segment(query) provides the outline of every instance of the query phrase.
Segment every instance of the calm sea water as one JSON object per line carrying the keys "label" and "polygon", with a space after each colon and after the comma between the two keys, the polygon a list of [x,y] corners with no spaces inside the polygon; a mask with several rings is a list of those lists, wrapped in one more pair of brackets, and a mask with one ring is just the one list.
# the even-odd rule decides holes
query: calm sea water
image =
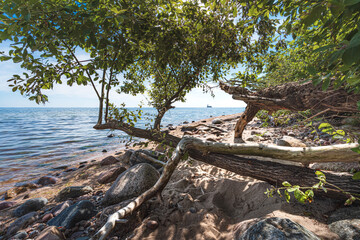
{"label": "calm sea water", "polygon": [[[95,130],[92,126],[96,123],[97,117],[97,108],[0,108],[0,192],[12,186],[15,182],[35,178],[45,174],[53,168],[58,166],[69,165],[77,162],[101,157],[103,148],[109,151],[121,150],[124,146],[122,142],[129,137],[120,131],[111,132],[108,130]],[[162,122],[165,127],[169,123],[176,125],[180,124],[185,121],[190,121],[204,119],[213,116],[227,115],[242,112],[244,108],[176,108],[169,111],[164,117]],[[156,114],[156,110],[149,108],[145,108],[143,113]],[[136,125],[139,127],[144,127],[147,120],[142,120]],[[115,137],[111,138],[106,137],[111,133],[115,134]]]}

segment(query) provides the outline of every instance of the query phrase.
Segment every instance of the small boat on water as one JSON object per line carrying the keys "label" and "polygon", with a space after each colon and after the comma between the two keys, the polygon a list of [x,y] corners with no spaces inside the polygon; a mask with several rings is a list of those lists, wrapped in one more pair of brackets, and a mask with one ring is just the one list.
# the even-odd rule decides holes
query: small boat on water
{"label": "small boat on water", "polygon": [[212,108],[212,106],[208,105],[207,104],[207,108]]}

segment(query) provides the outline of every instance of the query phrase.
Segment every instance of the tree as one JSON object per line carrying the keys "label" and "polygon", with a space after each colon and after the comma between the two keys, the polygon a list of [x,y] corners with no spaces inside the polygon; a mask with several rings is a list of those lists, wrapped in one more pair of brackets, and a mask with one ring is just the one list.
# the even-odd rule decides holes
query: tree
{"label": "tree", "polygon": [[[61,84],[65,81],[70,87],[74,84],[83,85],[91,85],[99,100],[99,112],[97,125],[102,123],[103,105],[106,99],[105,121],[107,119],[110,88],[119,85],[119,73],[124,72],[127,65],[135,62],[141,50],[138,46],[137,37],[142,36],[148,22],[145,14],[148,10],[140,12],[135,1],[132,6],[125,3],[121,4],[111,1],[45,1],[5,1],[0,1],[0,9],[2,9],[0,27],[0,41],[9,40],[13,42],[8,53],[1,56],[0,61],[12,60],[16,63],[21,63],[21,67],[27,71],[21,76],[16,74],[10,79],[12,90],[28,96],[30,100],[44,103],[49,99],[41,90],[53,88],[54,84]],[[80,60],[77,54],[82,51],[91,57],[85,60]],[[144,89],[140,86],[135,89],[140,93]],[[142,0],[139,4],[145,4]],[[140,80],[136,84],[141,85]]]}

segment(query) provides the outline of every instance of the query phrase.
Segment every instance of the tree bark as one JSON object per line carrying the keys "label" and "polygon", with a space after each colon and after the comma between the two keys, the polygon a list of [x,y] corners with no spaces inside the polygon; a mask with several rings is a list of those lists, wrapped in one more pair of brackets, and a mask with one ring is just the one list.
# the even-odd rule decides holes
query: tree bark
{"label": "tree bark", "polygon": [[235,144],[237,142],[241,142],[242,138],[242,134],[245,129],[246,125],[252,120],[260,109],[256,106],[250,103],[251,104],[248,104],[245,110],[245,111],[237,122],[235,127],[234,140]]}

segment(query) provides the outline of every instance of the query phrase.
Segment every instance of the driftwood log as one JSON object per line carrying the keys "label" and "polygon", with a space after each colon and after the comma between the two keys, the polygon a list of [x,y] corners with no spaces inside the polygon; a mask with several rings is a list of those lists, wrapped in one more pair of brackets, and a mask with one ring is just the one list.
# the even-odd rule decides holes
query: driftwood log
{"label": "driftwood log", "polygon": [[[105,225],[93,236],[92,240],[104,239],[108,236],[116,224],[146,201],[160,193],[163,190],[183,155],[188,152],[190,157],[209,164],[218,167],[243,175],[266,181],[276,186],[281,186],[282,181],[288,181],[294,185],[308,186],[317,183],[314,173],[314,170],[302,167],[282,164],[274,162],[262,161],[222,153],[235,153],[239,151],[244,154],[249,151],[249,155],[259,155],[259,152],[272,152],[276,150],[269,147],[257,145],[245,146],[248,144],[228,144],[209,142],[190,137],[179,138],[170,134],[136,128],[126,124],[113,121],[103,125],[98,125],[96,129],[118,129],[130,133],[134,136],[164,143],[171,146],[177,145],[177,146],[171,158],[166,164],[162,175],[154,186],[123,208],[111,215]],[[309,162],[313,161],[312,156],[322,157],[326,157],[331,160],[339,159],[344,160],[339,156],[338,151],[342,152],[342,157],[346,159],[345,155],[349,155],[354,161],[359,160],[359,156],[352,154],[350,148],[358,145],[355,144],[338,147],[322,147],[322,149],[314,148],[311,150],[304,149],[303,158],[309,158]],[[328,182],[336,185],[345,191],[360,194],[360,183],[352,180],[351,176],[339,176],[328,172],[326,175]],[[329,197],[339,198],[344,198],[337,189],[329,187],[326,195]],[[290,153],[286,159],[300,159],[299,153],[294,154]],[[284,158],[285,152],[277,156]],[[302,159],[298,162],[305,162]],[[221,154],[213,152],[221,152]]]}
{"label": "driftwood log", "polygon": [[238,121],[235,128],[235,142],[239,142],[246,125],[253,119],[259,110],[267,110],[270,112],[285,109],[293,111],[304,111],[310,109],[316,112],[327,111],[325,112],[348,113],[354,113],[359,112],[357,106],[357,102],[360,101],[360,95],[347,92],[344,88],[334,89],[330,89],[326,91],[322,91],[321,86],[315,86],[310,82],[300,84],[302,83],[299,83],[294,82],[266,88],[256,92],[252,92],[244,88],[240,87],[231,86],[225,83],[220,83],[220,88],[227,93],[232,95],[233,99],[237,100],[241,100],[247,103],[247,106],[243,115]]}

